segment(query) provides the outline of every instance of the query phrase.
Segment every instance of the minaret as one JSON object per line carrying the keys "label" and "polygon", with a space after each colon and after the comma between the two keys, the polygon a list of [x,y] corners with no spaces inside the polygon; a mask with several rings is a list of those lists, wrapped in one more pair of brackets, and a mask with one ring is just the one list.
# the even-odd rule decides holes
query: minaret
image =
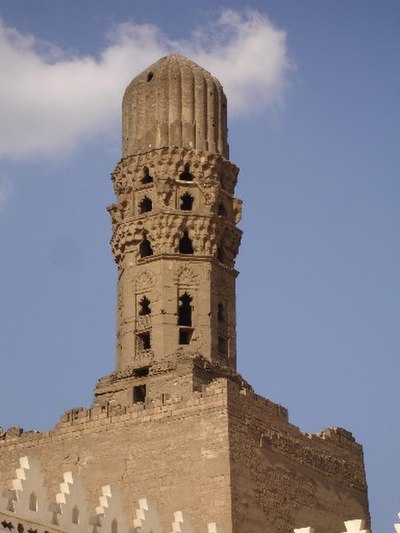
{"label": "minaret", "polygon": [[[289,421],[287,409],[257,394],[236,371],[235,262],[241,234],[236,225],[240,218],[240,202],[233,197],[238,169],[228,161],[226,102],[220,83],[201,67],[180,56],[169,56],[157,62],[133,80],[126,91],[123,104],[123,157],[113,174],[116,203],[110,207],[113,229],[111,244],[118,270],[117,359],[115,371],[97,381],[93,407],[68,410],[54,430],[43,433],[32,431],[21,433],[15,427],[0,436],[0,484],[14,480],[9,490],[0,490],[0,530],[34,531],[47,512],[50,525],[41,529],[71,531],[137,531],[215,531],[229,533],[283,533],[312,530],[322,533],[342,532],[344,521],[358,525],[369,520],[367,491],[362,448],[348,431],[333,427],[314,434],[303,433]],[[56,507],[50,513],[42,478],[52,491],[60,486]],[[85,489],[98,518],[85,524]],[[38,472],[29,456],[41,460],[44,476]],[[15,480],[9,473],[22,457]],[[68,473],[60,485],[60,468]],[[123,507],[129,520],[121,519]]]}
{"label": "minaret", "polygon": [[236,370],[236,328],[235,281],[237,274],[234,265],[242,233],[236,226],[241,216],[241,202],[233,196],[239,169],[228,160],[227,123],[227,106],[225,94],[219,81],[198,65],[184,57],[172,55],[161,59],[137,76],[127,87],[122,104],[123,156],[112,175],[117,202],[109,207],[113,229],[111,245],[118,272],[116,372],[126,375],[133,371],[145,373],[155,364],[184,353],[198,354],[208,361]]}

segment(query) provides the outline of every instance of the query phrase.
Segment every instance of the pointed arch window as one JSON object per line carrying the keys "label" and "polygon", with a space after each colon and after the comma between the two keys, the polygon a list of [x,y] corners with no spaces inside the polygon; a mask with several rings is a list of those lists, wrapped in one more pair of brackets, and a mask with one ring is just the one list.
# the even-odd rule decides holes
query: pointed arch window
{"label": "pointed arch window", "polygon": [[193,176],[190,171],[190,164],[188,163],[187,162],[184,166],[184,171],[179,175],[179,179],[185,181],[193,181]]}
{"label": "pointed arch window", "polygon": [[29,498],[29,510],[32,511],[37,512],[38,510],[38,499],[36,493],[33,491],[32,491]]}
{"label": "pointed arch window", "polygon": [[192,297],[186,292],[179,297],[178,310],[178,325],[183,326],[192,327],[192,305],[191,307]]}
{"label": "pointed arch window", "polygon": [[150,300],[145,296],[143,296],[141,300],[139,302],[139,313],[138,311],[139,316],[142,316],[151,314]]}
{"label": "pointed arch window", "polygon": [[72,510],[72,522],[73,524],[77,524],[81,523],[79,521],[80,515],[79,508],[75,505]]}
{"label": "pointed arch window", "polygon": [[181,202],[180,207],[181,210],[190,211],[193,209],[194,198],[193,197],[190,193],[187,192],[180,197]]}
{"label": "pointed arch window", "polygon": [[144,184],[152,183],[154,180],[152,176],[151,176],[149,172],[149,168],[145,166],[143,169],[143,175],[141,179],[141,183]]}
{"label": "pointed arch window", "polygon": [[111,524],[111,533],[118,533],[118,522],[116,518],[114,518]]}
{"label": "pointed arch window", "polygon": [[152,200],[147,196],[145,196],[141,201],[139,204],[139,213],[141,214],[152,211],[153,206],[152,204]]}
{"label": "pointed arch window", "polygon": [[227,212],[225,207],[223,203],[224,202],[220,202],[220,204],[218,206],[218,216],[226,216]]}
{"label": "pointed arch window", "polygon": [[187,230],[185,230],[182,237],[179,242],[179,253],[182,254],[194,254],[194,250],[193,248],[192,241],[190,238]]}
{"label": "pointed arch window", "polygon": [[144,258],[153,255],[153,250],[150,242],[147,238],[146,235],[143,235],[143,239],[139,245],[139,249],[140,257]]}

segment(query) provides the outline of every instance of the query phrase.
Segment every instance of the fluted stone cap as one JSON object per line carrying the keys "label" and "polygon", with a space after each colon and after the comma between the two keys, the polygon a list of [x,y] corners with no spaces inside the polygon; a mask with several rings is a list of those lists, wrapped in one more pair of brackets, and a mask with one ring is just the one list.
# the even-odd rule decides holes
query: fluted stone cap
{"label": "fluted stone cap", "polygon": [[135,78],[128,86],[124,94],[122,114],[123,118],[123,157],[134,155],[158,148],[175,146],[196,149],[220,154],[226,158],[230,157],[227,139],[227,101],[220,82],[204,69],[187,58],[177,55],[171,55],[160,59]]}

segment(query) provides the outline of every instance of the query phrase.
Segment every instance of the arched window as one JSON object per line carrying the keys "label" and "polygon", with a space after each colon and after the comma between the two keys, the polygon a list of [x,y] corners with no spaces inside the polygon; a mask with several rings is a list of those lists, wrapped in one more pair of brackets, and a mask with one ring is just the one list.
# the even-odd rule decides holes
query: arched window
{"label": "arched window", "polygon": [[148,212],[152,210],[152,201],[149,197],[145,196],[139,204],[139,213],[142,214],[146,212]]}
{"label": "arched window", "polygon": [[118,523],[117,519],[114,518],[111,524],[111,533],[118,533]]}
{"label": "arched window", "polygon": [[36,493],[34,492],[35,491],[31,492],[29,499],[29,510],[36,512],[38,511],[38,501]]}
{"label": "arched window", "polygon": [[193,254],[194,252],[192,241],[189,237],[188,232],[189,231],[185,230],[182,237],[179,242],[179,253],[182,254]]}
{"label": "arched window", "polygon": [[152,176],[150,175],[148,167],[145,166],[143,169],[143,175],[141,181],[144,184],[151,183],[154,181]]}
{"label": "arched window", "polygon": [[139,301],[139,310],[138,314],[141,316],[147,315],[151,314],[150,301],[146,296],[142,296],[144,297]]}
{"label": "arched window", "polygon": [[192,195],[187,192],[180,197],[181,202],[180,207],[181,210],[191,211],[193,207],[194,199]]}
{"label": "arched window", "polygon": [[185,181],[191,181],[193,180],[193,176],[190,172],[190,164],[188,163],[187,162],[184,166],[184,171],[179,175],[179,179]]}
{"label": "arched window", "polygon": [[140,257],[144,258],[153,255],[153,251],[150,242],[145,235],[143,235],[143,239],[139,246],[139,249]]}
{"label": "arched window", "polygon": [[178,304],[178,326],[187,326],[192,327],[192,305],[191,307],[192,297],[186,292],[181,296],[179,297]]}
{"label": "arched window", "polygon": [[79,524],[79,517],[80,513],[79,512],[79,508],[76,506],[74,506],[72,510],[72,523],[75,524]]}
{"label": "arched window", "polygon": [[226,213],[226,209],[223,203],[221,202],[218,206],[218,216],[226,216],[227,212]]}

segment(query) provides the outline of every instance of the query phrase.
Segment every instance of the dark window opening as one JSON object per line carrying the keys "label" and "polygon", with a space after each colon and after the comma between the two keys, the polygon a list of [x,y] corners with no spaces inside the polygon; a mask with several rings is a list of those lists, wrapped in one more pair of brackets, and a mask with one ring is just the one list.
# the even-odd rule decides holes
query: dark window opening
{"label": "dark window opening", "polygon": [[193,207],[194,199],[192,195],[190,193],[186,192],[185,194],[180,197],[181,202],[180,207],[181,210],[191,211]]}
{"label": "dark window opening", "polygon": [[29,510],[36,512],[38,511],[38,499],[36,494],[33,490],[33,492],[31,492],[29,499]]}
{"label": "dark window opening", "polygon": [[140,244],[139,248],[139,252],[141,257],[147,257],[153,255],[153,252],[150,241],[148,240],[146,236],[144,236],[142,241]]}
{"label": "dark window opening", "polygon": [[187,162],[184,166],[184,171],[179,175],[179,179],[185,181],[193,181],[193,176],[190,172],[190,164],[188,163]]}
{"label": "dark window opening", "polygon": [[142,385],[138,385],[133,387],[133,402],[136,403],[144,403],[146,398],[146,386],[147,385],[143,384]]}
{"label": "dark window opening", "polygon": [[218,319],[218,322],[222,323],[225,322],[225,312],[224,307],[220,302],[218,305],[218,311],[217,315]]}
{"label": "dark window opening", "polygon": [[142,316],[151,314],[150,300],[145,296],[143,296],[139,303],[140,308],[139,309],[139,315]]}
{"label": "dark window opening", "polygon": [[149,72],[147,76],[147,81],[149,82],[153,79],[154,75],[152,72]]}
{"label": "dark window opening", "polygon": [[142,200],[139,205],[139,213],[142,214],[146,212],[148,212],[152,210],[152,200],[146,196],[142,199]]}
{"label": "dark window opening", "polygon": [[223,203],[221,202],[218,207],[218,215],[221,216],[226,216],[227,212],[226,213],[226,209]]}
{"label": "dark window opening", "polygon": [[144,167],[143,172],[143,176],[141,180],[142,184],[146,184],[151,183],[154,181],[152,176],[149,174],[149,170],[148,167]]}
{"label": "dark window opening", "polygon": [[149,367],[143,367],[134,370],[134,376],[137,377],[144,377],[148,376],[149,372]]}
{"label": "dark window opening", "polygon": [[186,345],[190,344],[191,339],[192,335],[192,330],[184,329],[180,329],[179,332],[179,345]]}
{"label": "dark window opening", "polygon": [[217,257],[219,262],[224,263],[225,259],[225,254],[222,246],[221,244],[218,248],[217,253]]}
{"label": "dark window opening", "polygon": [[178,314],[178,326],[192,326],[192,305],[191,307],[192,298],[189,294],[185,292],[182,296],[179,297]]}
{"label": "dark window opening", "polygon": [[222,355],[226,355],[227,353],[227,340],[224,338],[220,336],[219,338],[218,336],[218,352]]}
{"label": "dark window opening", "polygon": [[184,254],[193,254],[194,252],[192,241],[189,237],[188,232],[189,231],[185,230],[182,237],[179,242],[179,253]]}
{"label": "dark window opening", "polygon": [[[18,533],[24,533],[25,530],[24,526],[20,523],[18,523],[17,530]],[[1,526],[5,527],[5,522],[2,522]],[[12,529],[11,527],[10,529]]]}
{"label": "dark window opening", "polygon": [[79,524],[79,508],[77,506],[73,506],[75,507],[72,510],[72,523],[75,524]]}
{"label": "dark window opening", "polygon": [[150,332],[144,332],[137,335],[138,345],[138,349],[139,351],[143,351],[150,350],[151,348],[151,341]]}

